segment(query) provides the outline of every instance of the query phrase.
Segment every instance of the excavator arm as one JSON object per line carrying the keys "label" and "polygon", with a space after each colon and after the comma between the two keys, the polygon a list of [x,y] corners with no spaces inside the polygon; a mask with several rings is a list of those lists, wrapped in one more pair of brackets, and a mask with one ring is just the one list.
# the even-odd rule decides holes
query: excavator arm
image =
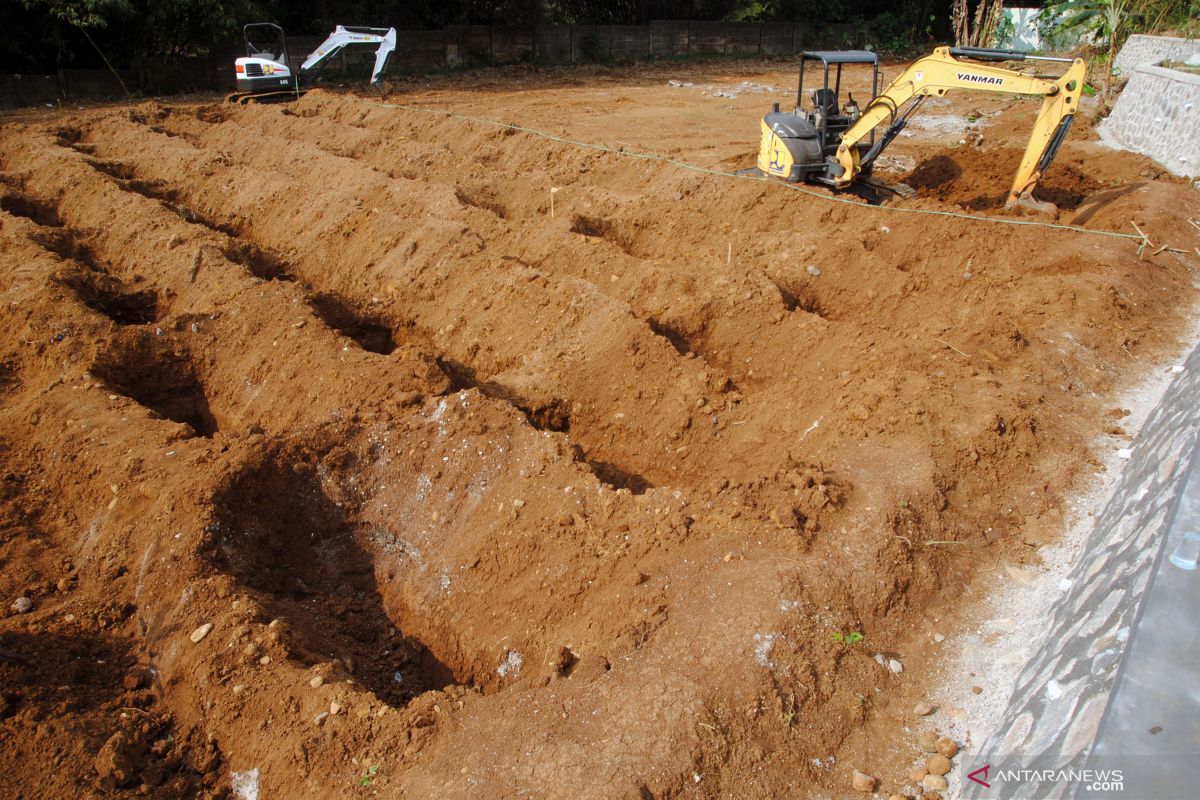
{"label": "excavator arm", "polygon": [[301,74],[308,73],[323,64],[347,46],[362,44],[378,44],[374,66],[370,83],[378,83],[389,56],[395,49],[397,35],[395,29],[369,28],[348,28],[338,25],[330,36],[315,49],[300,66]]}
{"label": "excavator arm", "polygon": [[[863,169],[869,165],[903,128],[909,116],[927,96],[944,96],[949,90],[968,89],[1023,95],[1039,95],[1044,98],[1026,149],[1008,196],[1006,208],[1018,203],[1033,203],[1032,191],[1056,154],[1076,113],[1084,83],[1086,68],[1082,59],[1074,59],[1066,73],[1056,80],[1045,80],[1000,67],[979,63],[975,60],[997,61],[1024,60],[1026,56],[1017,52],[964,48],[938,47],[933,53],[914,62],[865,108],[859,119],[842,135],[836,155],[836,165],[830,164],[834,185],[842,188],[850,185]],[[856,145],[889,118],[892,122],[872,148],[863,154]],[[914,102],[903,115],[900,108],[915,98]],[[973,60],[964,62],[955,56]]]}

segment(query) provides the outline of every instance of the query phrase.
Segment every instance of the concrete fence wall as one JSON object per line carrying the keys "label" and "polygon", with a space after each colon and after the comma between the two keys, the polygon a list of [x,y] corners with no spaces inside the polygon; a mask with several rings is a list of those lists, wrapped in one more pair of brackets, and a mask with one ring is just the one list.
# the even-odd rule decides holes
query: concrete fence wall
{"label": "concrete fence wall", "polygon": [[[872,40],[869,26],[840,24],[703,22],[697,21],[654,21],[646,25],[451,26],[439,31],[398,31],[397,47],[388,64],[389,73],[425,72],[456,68],[529,63],[549,65],[621,62],[652,58],[788,56],[804,49],[834,49],[861,46]],[[121,74],[131,90],[149,94],[229,90],[234,86],[233,59],[243,54],[240,45],[216,49],[204,57],[165,59]],[[117,98],[124,93],[107,70],[65,70],[53,75],[0,75],[0,107],[50,103],[67,100]],[[370,48],[362,48],[339,55],[330,69],[362,69],[374,59]],[[297,65],[324,37],[289,37],[289,52]]]}

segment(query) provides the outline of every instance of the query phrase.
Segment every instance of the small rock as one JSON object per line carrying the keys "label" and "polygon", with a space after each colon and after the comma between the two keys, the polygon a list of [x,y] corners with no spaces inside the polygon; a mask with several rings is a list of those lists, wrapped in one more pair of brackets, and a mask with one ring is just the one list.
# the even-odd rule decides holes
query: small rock
{"label": "small rock", "polygon": [[977,685],[973,685],[971,688],[971,692],[977,695],[982,694],[983,688]]}
{"label": "small rock", "polygon": [[940,753],[929,757],[926,762],[926,769],[929,774],[936,775],[945,775],[950,771],[951,765],[950,759]]}
{"label": "small rock", "polygon": [[214,628],[214,623],[205,623],[194,630],[190,635],[190,641],[194,643],[198,643],[204,639]]}
{"label": "small rock", "polygon": [[259,660],[260,664],[265,666],[271,663],[271,659],[269,655],[263,655]]}
{"label": "small rock", "polygon": [[927,791],[920,794],[919,800],[943,800],[942,796],[940,793],[932,791]]}
{"label": "small rock", "polygon": [[938,738],[936,733],[930,732],[926,732],[921,734],[918,740],[918,744],[922,750],[927,753],[934,753],[939,752],[938,747]]}
{"label": "small rock", "polygon": [[938,643],[942,643],[946,638],[942,633],[935,632],[933,635],[934,642]]}
{"label": "small rock", "polygon": [[255,658],[258,654],[258,644],[251,642],[246,644],[242,651],[245,658]]}
{"label": "small rock", "polygon": [[944,791],[948,789],[948,782],[946,778],[940,775],[935,775],[931,774],[925,776],[922,780],[922,786],[933,791]]}
{"label": "small rock", "polygon": [[511,504],[516,508],[521,508],[525,506],[525,501],[521,499],[514,499]]}
{"label": "small rock", "polygon": [[236,695],[240,694],[245,691],[245,684],[237,684],[232,687],[232,692]]}
{"label": "small rock", "polygon": [[887,663],[889,671],[895,674],[899,674],[903,672],[903,665],[898,659],[889,659]]}
{"label": "small rock", "polygon": [[32,610],[34,605],[32,599],[26,596],[20,596],[11,605],[12,610],[17,613],[26,613]]}
{"label": "small rock", "polygon": [[309,684],[313,689],[318,688],[323,685],[324,681],[323,677],[319,675],[315,675],[309,682]]}
{"label": "small rock", "polygon": [[332,701],[330,706],[329,713],[332,715],[338,715],[343,709],[342,704],[336,701]]}
{"label": "small rock", "polygon": [[323,725],[326,720],[329,716],[329,712],[321,712],[313,719],[313,723],[318,726]]}
{"label": "small rock", "polygon": [[959,749],[957,744],[952,740],[944,736],[937,738],[935,746],[937,752],[948,758],[953,758],[957,753]]}
{"label": "small rock", "polygon": [[914,707],[913,712],[916,716],[927,716],[933,712],[933,708],[932,705],[926,702],[920,702]]}
{"label": "small rock", "polygon": [[814,265],[810,265],[805,268],[808,274],[814,277],[819,277],[822,273],[818,267]]}
{"label": "small rock", "polygon": [[909,779],[915,783],[919,783],[924,777],[928,773],[924,766],[918,766],[912,768],[909,773]]}
{"label": "small rock", "polygon": [[851,782],[852,788],[858,791],[869,793],[874,791],[877,783],[876,778],[860,771],[855,769],[852,774],[852,780]]}

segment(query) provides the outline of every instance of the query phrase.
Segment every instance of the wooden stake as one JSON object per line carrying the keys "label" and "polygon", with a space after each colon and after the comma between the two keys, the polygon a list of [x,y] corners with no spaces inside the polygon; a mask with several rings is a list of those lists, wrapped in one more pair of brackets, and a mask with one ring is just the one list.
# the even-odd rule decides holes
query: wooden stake
{"label": "wooden stake", "polygon": [[1142,242],[1140,243],[1136,253],[1139,258],[1141,258],[1145,250],[1148,246],[1152,246],[1152,243],[1148,236],[1144,233],[1136,223],[1131,220],[1130,223],[1142,238]]}

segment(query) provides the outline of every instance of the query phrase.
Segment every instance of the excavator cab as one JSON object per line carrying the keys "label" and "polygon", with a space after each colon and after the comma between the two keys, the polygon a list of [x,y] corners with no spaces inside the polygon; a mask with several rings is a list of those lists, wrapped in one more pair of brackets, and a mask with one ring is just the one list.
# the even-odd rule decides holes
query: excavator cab
{"label": "excavator cab", "polygon": [[286,36],[282,28],[272,23],[252,23],[244,26],[243,33],[247,56],[236,59],[235,64],[236,87],[239,94],[252,95],[298,88],[294,83],[294,75],[289,57]]}
{"label": "excavator cab", "polygon": [[[860,108],[848,90],[844,105],[841,98],[843,82],[843,70],[846,65],[869,65],[872,69],[871,99],[877,95],[879,80],[878,57],[874,52],[858,50],[843,51],[804,51],[801,55],[796,103],[794,111],[780,111],[778,104],[762,120],[762,133],[758,158],[758,170],[765,174],[783,178],[791,182],[810,180],[833,183],[825,178],[830,163],[836,164],[835,158],[843,133],[853,125],[861,115]],[[811,63],[816,63],[823,76],[823,84],[805,96],[805,69]],[[865,153],[874,145],[873,131],[869,138],[857,145]]]}

